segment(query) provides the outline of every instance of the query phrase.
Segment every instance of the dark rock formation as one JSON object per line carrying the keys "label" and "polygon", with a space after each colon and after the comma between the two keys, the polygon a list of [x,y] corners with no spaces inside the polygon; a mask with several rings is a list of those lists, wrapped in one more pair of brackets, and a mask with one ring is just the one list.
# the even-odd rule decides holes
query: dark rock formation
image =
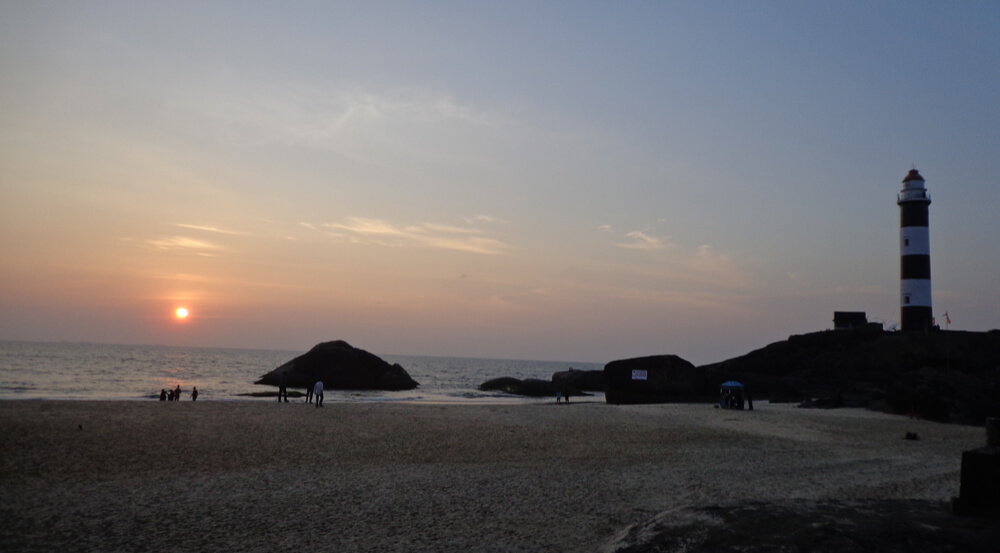
{"label": "dark rock formation", "polygon": [[718,381],[739,380],[757,397],[799,402],[805,400],[813,407],[866,407],[899,414],[909,414],[936,421],[980,425],[988,417],[1000,416],[1000,331],[980,332],[943,331],[923,333],[886,332],[867,329],[827,331],[797,335],[733,359],[700,367],[706,375]]}
{"label": "dark rock formation", "polygon": [[1000,521],[1000,418],[991,418],[986,421],[987,439],[986,447],[963,452],[961,465],[960,496],[953,499],[953,509],[956,514],[981,517],[989,517]]}
{"label": "dark rock formation", "polygon": [[571,368],[566,371],[555,372],[552,376],[552,381],[555,386],[570,389],[585,391],[605,391],[604,370],[576,370]]}
{"label": "dark rock formation", "polygon": [[396,364],[391,365],[380,358],[364,350],[355,348],[343,340],[320,343],[306,353],[282,365],[261,377],[255,384],[278,386],[284,374],[286,387],[301,388],[312,386],[317,380],[322,380],[325,389],[354,390],[410,390],[418,387],[418,383],[411,378],[404,368]]}
{"label": "dark rock formation", "polygon": [[866,551],[889,553],[912,553],[917,550],[950,553],[979,553],[994,552],[1000,539],[1000,527],[995,521],[954,516],[950,513],[946,503],[922,500],[887,500],[860,502],[790,500],[778,503],[755,502],[724,506],[689,507],[663,513],[651,520],[628,528],[603,550],[616,553],[645,553],[680,551],[692,553],[738,552],[751,553],[809,551],[832,553]]}
{"label": "dark rock formation", "polygon": [[826,331],[794,336],[733,359],[696,368],[677,356],[660,356],[614,361],[604,368],[607,403],[653,403],[673,401],[718,401],[719,384],[731,379],[745,384],[747,396],[779,402],[792,402],[815,408],[863,407],[943,422],[981,425],[986,418],[1000,416],[1000,331],[980,332],[941,331],[922,333],[885,332],[878,329],[857,329]]}
{"label": "dark rock formation", "polygon": [[660,403],[674,401],[700,401],[718,397],[718,384],[712,376],[689,362],[675,355],[654,356],[613,361],[607,364],[604,369],[605,392],[607,404]]}
{"label": "dark rock formation", "polygon": [[485,391],[498,391],[510,394],[532,397],[554,397],[557,392],[566,392],[561,388],[556,387],[552,382],[539,379],[520,379],[509,377],[502,377],[486,381],[480,385],[480,390]]}

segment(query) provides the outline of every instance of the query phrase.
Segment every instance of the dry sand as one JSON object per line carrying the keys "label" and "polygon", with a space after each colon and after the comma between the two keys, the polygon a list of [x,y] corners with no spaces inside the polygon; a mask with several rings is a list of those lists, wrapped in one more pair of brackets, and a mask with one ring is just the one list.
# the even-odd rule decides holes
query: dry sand
{"label": "dry sand", "polygon": [[[752,412],[723,411],[706,405],[609,406],[602,403],[487,405],[451,404],[329,403],[321,410],[301,403],[241,402],[157,402],[0,401],[0,551],[486,551],[598,551],[629,525],[681,506],[789,498],[859,500],[895,498],[946,500],[958,494],[961,452],[985,444],[982,428],[946,425],[857,410],[804,410],[785,405],[762,405]],[[903,440],[907,432],[919,433],[920,441]]]}

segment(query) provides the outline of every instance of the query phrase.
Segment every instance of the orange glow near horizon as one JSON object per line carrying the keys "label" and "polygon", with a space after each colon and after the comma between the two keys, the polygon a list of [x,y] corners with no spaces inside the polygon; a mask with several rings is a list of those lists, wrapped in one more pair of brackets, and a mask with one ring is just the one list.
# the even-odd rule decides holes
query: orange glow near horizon
{"label": "orange glow near horizon", "polygon": [[175,315],[177,319],[182,320],[186,319],[189,315],[189,310],[183,307],[176,308]]}

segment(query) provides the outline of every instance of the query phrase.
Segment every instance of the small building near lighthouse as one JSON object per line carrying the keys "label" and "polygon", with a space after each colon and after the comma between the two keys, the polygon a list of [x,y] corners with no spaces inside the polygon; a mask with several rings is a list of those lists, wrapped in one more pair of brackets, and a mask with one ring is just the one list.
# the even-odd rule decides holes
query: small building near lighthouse
{"label": "small building near lighthouse", "polygon": [[866,312],[857,312],[835,311],[833,320],[834,324],[834,329],[847,329],[864,328],[868,326],[867,316]]}

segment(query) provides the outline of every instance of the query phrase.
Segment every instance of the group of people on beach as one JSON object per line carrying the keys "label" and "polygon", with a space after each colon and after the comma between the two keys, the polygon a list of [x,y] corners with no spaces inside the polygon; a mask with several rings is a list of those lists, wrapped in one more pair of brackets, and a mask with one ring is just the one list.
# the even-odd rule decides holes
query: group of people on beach
{"label": "group of people on beach", "polygon": [[[179,384],[175,389],[168,390],[166,389],[161,389],[159,400],[161,401],[180,401],[180,397],[182,392]],[[198,391],[196,387],[193,387],[191,394],[192,401],[196,401],[198,396]]]}
{"label": "group of people on beach", "polygon": [[317,408],[322,406],[324,396],[323,389],[324,386],[322,381],[318,381],[311,387],[306,386],[306,403],[313,403],[315,399],[315,405]]}
{"label": "group of people on beach", "polygon": [[[316,381],[314,385],[306,387],[306,403],[313,403],[315,398],[315,405],[317,408],[322,406],[324,396],[323,391],[323,381]],[[286,379],[286,375],[283,373],[279,375],[279,389],[277,399],[278,402],[288,402],[288,397]]]}

